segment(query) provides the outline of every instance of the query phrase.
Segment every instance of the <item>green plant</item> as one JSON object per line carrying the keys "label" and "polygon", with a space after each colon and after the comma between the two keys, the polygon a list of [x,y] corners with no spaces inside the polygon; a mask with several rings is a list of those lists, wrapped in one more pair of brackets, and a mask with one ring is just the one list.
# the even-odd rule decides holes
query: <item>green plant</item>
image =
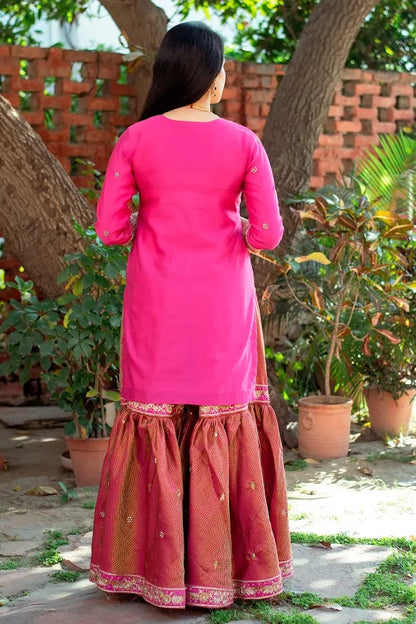
{"label": "green plant", "polygon": [[107,436],[110,430],[105,421],[105,402],[119,400],[118,383],[118,373],[121,315],[127,255],[127,248],[118,246],[105,246],[97,237],[93,228],[84,230],[75,222],[74,228],[85,243],[84,251],[65,255],[66,266],[59,276],[58,282],[65,285],[66,293],[54,300],[39,300],[30,281],[24,281],[18,277],[10,285],[18,289],[21,295],[21,301],[14,300],[10,302],[11,309],[0,328],[0,332],[7,332],[7,347],[9,359],[0,364],[0,375],[18,372],[21,383],[28,380],[34,366],[41,367],[41,375],[53,397],[61,408],[71,413],[74,419],[65,426],[66,434],[81,438]]}
{"label": "green plant", "polygon": [[402,214],[380,210],[377,199],[371,202],[362,194],[360,184],[354,181],[324,188],[301,199],[306,206],[299,211],[303,224],[298,233],[299,254],[287,255],[283,261],[275,261],[280,276],[277,282],[266,289],[262,303],[277,314],[284,315],[290,310],[310,332],[313,341],[323,356],[316,364],[323,372],[325,394],[329,396],[333,391],[332,378],[343,378],[354,390],[360,385],[362,371],[354,369],[349,351],[364,351],[370,339],[378,343],[387,342],[391,345],[399,344],[401,338],[385,327],[381,309],[389,317],[401,322],[404,314],[409,308],[409,297],[413,287],[409,272],[410,255],[399,251],[405,246],[414,247],[412,222]]}
{"label": "green plant", "polygon": [[93,501],[87,501],[82,504],[82,508],[87,509],[95,509],[95,502]]}
{"label": "green plant", "polygon": [[70,489],[69,490],[63,482],[59,481],[58,483],[62,491],[61,497],[60,498],[61,502],[65,503],[71,501],[69,500],[74,500],[78,497],[78,493],[74,490]]}
{"label": "green plant", "polygon": [[366,194],[370,200],[377,199],[380,210],[400,212],[408,215],[412,220],[416,209],[416,198],[414,191],[416,180],[416,139],[402,132],[398,135],[385,135],[380,137],[380,147],[374,146],[363,155],[358,164],[359,177],[364,185]]}
{"label": "green plant", "polygon": [[55,581],[62,582],[72,582],[72,583],[77,581],[81,575],[82,574],[78,571],[66,571],[61,570],[51,573],[50,575]]}
{"label": "green plant", "polygon": [[46,531],[47,536],[48,536],[44,543],[44,551],[37,556],[42,565],[47,566],[53,565],[62,561],[62,558],[56,550],[60,545],[64,545],[68,544],[68,541],[64,535],[59,531],[54,531],[50,530]]}
{"label": "green plant", "polygon": [[21,564],[19,564],[19,562],[15,560],[3,560],[1,561],[0,562],[0,570],[11,570],[19,568]]}

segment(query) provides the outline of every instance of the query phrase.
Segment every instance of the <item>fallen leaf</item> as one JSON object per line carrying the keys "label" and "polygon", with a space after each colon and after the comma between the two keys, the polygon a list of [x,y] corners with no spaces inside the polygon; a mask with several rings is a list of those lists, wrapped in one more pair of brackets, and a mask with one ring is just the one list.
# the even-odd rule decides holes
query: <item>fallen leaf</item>
{"label": "fallen leaf", "polygon": [[311,547],[317,548],[332,549],[332,546],[330,542],[324,541],[318,541],[320,542],[315,542],[308,545]]}
{"label": "fallen leaf", "polygon": [[304,461],[309,464],[320,464],[320,461],[318,460],[316,460],[312,458],[305,458]]}
{"label": "fallen leaf", "polygon": [[321,604],[314,604],[309,606],[309,609],[321,608],[324,609],[336,611],[340,611],[342,610],[342,606],[336,603],[323,603]]}
{"label": "fallen leaf", "polygon": [[16,443],[15,448],[25,448],[25,444],[22,442],[21,442],[17,444]]}
{"label": "fallen leaf", "polygon": [[373,476],[374,474],[374,470],[373,470],[369,467],[365,465],[363,465],[358,467],[358,471],[367,476]]}
{"label": "fallen leaf", "polygon": [[66,569],[71,571],[84,572],[88,570],[88,568],[83,568],[79,566],[72,562],[68,559],[63,558],[61,562],[61,565]]}
{"label": "fallen leaf", "polygon": [[13,490],[16,491],[20,491],[22,488],[22,486],[18,484],[17,483],[14,487],[13,485]]}
{"label": "fallen leaf", "polygon": [[39,485],[34,487],[26,492],[24,493],[27,495],[41,496],[52,495],[58,495],[59,493],[56,489],[50,486],[43,486]]}
{"label": "fallen leaf", "polygon": [[408,463],[412,464],[416,464],[416,460],[412,460]]}

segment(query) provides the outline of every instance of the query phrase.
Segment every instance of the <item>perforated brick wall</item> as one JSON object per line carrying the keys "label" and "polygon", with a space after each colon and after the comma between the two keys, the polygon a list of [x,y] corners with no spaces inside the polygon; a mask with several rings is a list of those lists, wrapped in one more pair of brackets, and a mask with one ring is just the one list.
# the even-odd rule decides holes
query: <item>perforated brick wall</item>
{"label": "perforated brick wall", "polygon": [[[76,51],[52,48],[0,46],[0,91],[25,118],[40,135],[49,149],[60,161],[79,187],[89,187],[95,180],[79,160],[91,160],[99,171],[104,171],[116,137],[125,128],[136,120],[134,85],[120,54],[106,52]],[[332,180],[342,170],[348,173],[354,160],[369,146],[378,142],[380,133],[395,133],[403,127],[414,125],[416,112],[416,74],[376,72],[346,69],[336,89],[327,120],[314,155],[314,168],[310,187],[316,188]],[[228,61],[226,65],[227,79],[222,102],[215,108],[218,114],[247,126],[261,136],[275,90],[284,74],[285,67],[281,65]],[[8,271],[7,279],[12,279],[20,264],[16,260],[3,258],[0,262],[0,267]],[[0,290],[0,299],[6,295]]]}

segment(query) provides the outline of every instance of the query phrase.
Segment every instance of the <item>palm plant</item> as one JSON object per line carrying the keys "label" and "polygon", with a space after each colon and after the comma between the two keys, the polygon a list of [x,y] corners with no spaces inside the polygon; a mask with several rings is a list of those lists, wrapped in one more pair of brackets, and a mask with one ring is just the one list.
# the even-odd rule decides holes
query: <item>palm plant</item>
{"label": "palm plant", "polygon": [[411,220],[416,213],[416,140],[403,132],[397,135],[385,135],[380,137],[380,146],[375,146],[368,150],[358,164],[359,177],[364,187],[364,192],[371,202],[377,199],[379,210],[393,211],[406,213]]}

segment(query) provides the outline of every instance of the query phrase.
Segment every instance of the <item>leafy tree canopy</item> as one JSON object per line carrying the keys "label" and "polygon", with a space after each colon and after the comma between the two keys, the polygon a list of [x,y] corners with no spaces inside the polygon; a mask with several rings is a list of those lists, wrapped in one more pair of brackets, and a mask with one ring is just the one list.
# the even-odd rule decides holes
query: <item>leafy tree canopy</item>
{"label": "leafy tree canopy", "polygon": [[[211,14],[217,15],[224,24],[232,25],[235,31],[232,45],[227,47],[227,57],[258,62],[287,63],[292,55],[305,23],[318,0],[174,0],[180,15],[187,18],[191,9],[202,9],[208,18]],[[380,0],[365,21],[352,48],[346,66],[379,70],[416,71],[416,0]],[[0,0],[0,42],[19,44],[36,44],[35,22],[40,18],[57,19],[63,22],[72,22],[91,5],[90,0],[22,0],[18,1]]]}

